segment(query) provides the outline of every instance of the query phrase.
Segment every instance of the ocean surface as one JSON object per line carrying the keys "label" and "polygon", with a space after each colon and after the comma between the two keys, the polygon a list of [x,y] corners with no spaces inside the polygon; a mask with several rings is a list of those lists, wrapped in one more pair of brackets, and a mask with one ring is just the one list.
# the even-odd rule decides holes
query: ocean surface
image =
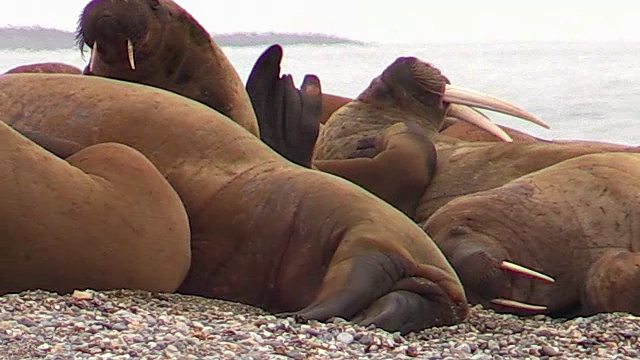
{"label": "ocean surface", "polygon": [[[498,123],[519,129],[547,139],[586,139],[640,145],[640,42],[586,43],[538,42],[515,42],[494,44],[346,45],[297,45],[284,47],[283,72],[292,74],[298,86],[305,74],[316,74],[320,78],[324,92],[353,97],[366,88],[371,80],[399,56],[414,56],[438,66],[453,84],[485,92],[513,101],[542,118],[552,127],[548,130],[492,112],[485,112]],[[49,61],[60,61],[83,68],[89,59],[88,49],[83,59],[77,48],[54,51],[12,50],[0,49],[0,73],[22,64]],[[257,57],[265,50],[266,46],[253,47],[231,47],[223,49],[245,82]]]}

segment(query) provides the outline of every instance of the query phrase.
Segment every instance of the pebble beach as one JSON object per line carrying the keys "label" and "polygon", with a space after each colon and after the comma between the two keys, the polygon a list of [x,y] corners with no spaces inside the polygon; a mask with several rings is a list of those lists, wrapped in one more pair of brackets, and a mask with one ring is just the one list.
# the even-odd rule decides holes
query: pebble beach
{"label": "pebble beach", "polygon": [[412,359],[538,359],[640,359],[640,318],[624,313],[604,314],[568,320],[554,319],[539,315],[525,318],[501,314],[475,306],[466,322],[453,326],[434,328],[403,336],[371,327],[367,329],[336,318],[326,323],[313,321],[298,323],[292,318],[278,318],[256,308],[236,303],[175,294],[162,294],[125,290],[102,292],[86,290],[62,296],[44,291],[33,291],[0,296],[0,359]]}

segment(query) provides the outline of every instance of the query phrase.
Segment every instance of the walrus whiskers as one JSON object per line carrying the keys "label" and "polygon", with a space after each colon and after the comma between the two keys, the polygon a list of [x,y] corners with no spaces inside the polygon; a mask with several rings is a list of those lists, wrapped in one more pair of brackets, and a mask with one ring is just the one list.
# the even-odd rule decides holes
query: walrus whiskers
{"label": "walrus whiskers", "polygon": [[132,41],[129,39],[127,39],[127,52],[128,56],[129,64],[132,70],[135,70],[136,68],[134,54],[134,49]]}
{"label": "walrus whiskers", "polygon": [[534,123],[548,129],[551,128],[543,120],[531,113],[512,103],[484,93],[469,89],[448,84],[446,84],[443,97],[443,101],[476,107],[499,112],[517,117]]}
{"label": "walrus whiskers", "polygon": [[532,277],[539,280],[550,283],[554,283],[556,281],[552,277],[533,270],[527,268],[517,264],[506,261],[503,261],[499,267],[504,270],[513,272],[517,274]]}
{"label": "walrus whiskers", "polygon": [[473,125],[494,135],[505,142],[513,142],[512,138],[503,130],[482,113],[470,107],[456,104],[451,104],[448,109],[447,115],[467,122]]}
{"label": "walrus whiskers", "polygon": [[96,40],[93,45],[91,50],[91,54],[89,66],[89,70],[92,71],[94,67],[95,63],[95,59],[97,55],[98,47],[98,43]]}
{"label": "walrus whiskers", "polygon": [[491,303],[502,306],[514,308],[522,310],[533,311],[543,311],[547,309],[547,306],[534,305],[521,302],[513,300],[500,298],[490,299]]}

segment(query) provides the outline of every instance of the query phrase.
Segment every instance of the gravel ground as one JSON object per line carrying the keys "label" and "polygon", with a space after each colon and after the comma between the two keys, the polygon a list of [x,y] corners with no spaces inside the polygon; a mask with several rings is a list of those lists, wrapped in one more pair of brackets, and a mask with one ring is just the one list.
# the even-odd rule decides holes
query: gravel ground
{"label": "gravel ground", "polygon": [[147,359],[315,359],[351,358],[370,359],[404,359],[409,358],[440,359],[563,358],[617,359],[640,358],[640,318],[624,314],[605,314],[566,321],[555,320],[542,316],[524,319],[474,307],[468,322],[455,326],[430,329],[403,337],[377,329],[354,326],[340,319],[325,324],[314,321],[300,325],[291,319],[280,319],[248,306],[221,301],[174,294],[157,294],[135,291],[112,291],[108,292],[76,291],[73,295],[59,296],[42,290],[0,297],[0,359],[67,359],[76,358],[119,359],[140,358]]}

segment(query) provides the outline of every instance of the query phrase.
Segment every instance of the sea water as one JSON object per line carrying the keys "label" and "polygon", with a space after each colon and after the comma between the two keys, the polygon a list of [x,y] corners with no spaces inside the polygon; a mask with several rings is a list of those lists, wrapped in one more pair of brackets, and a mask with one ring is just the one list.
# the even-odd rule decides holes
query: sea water
{"label": "sea water", "polygon": [[[284,47],[283,72],[292,74],[298,86],[305,74],[314,74],[320,77],[323,91],[344,96],[354,97],[366,88],[371,80],[399,56],[414,56],[435,65],[448,77],[452,84],[486,92],[509,100],[536,114],[552,126],[550,131],[500,114],[485,112],[498,123],[519,129],[547,139],[584,139],[615,142],[636,145],[640,143],[640,42],[584,42],[580,43],[548,42],[513,42],[488,44],[474,43],[395,45],[391,44],[343,45],[297,45]],[[0,73],[22,64],[50,61],[64,62],[82,68],[88,63],[89,53],[82,55],[78,48],[71,48],[56,51],[14,50],[0,49]],[[255,61],[267,46],[250,47],[228,47],[222,48],[245,82]]]}

